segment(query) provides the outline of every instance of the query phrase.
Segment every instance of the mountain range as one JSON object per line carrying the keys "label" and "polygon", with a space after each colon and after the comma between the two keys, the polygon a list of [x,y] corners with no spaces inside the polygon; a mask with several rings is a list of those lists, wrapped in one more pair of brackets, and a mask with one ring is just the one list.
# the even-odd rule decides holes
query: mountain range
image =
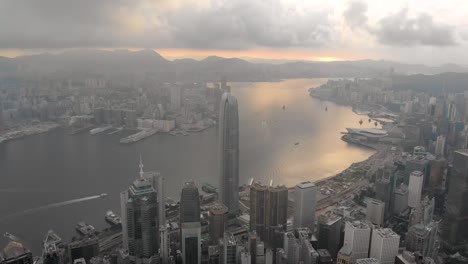
{"label": "mountain range", "polygon": [[87,50],[72,50],[57,54],[43,53],[44,54],[22,56],[13,58],[0,57],[0,77],[13,76],[31,77],[44,76],[54,77],[87,76],[92,75],[112,78],[116,76],[148,76],[165,82],[176,81],[214,81],[219,80],[221,76],[225,76],[230,81],[267,81],[291,78],[338,77],[373,77],[387,75],[392,71],[400,75],[422,74],[431,75],[448,72],[459,73],[468,72],[468,67],[452,64],[447,64],[439,66],[429,66],[418,64],[409,64],[380,60],[341,61],[326,62],[308,61],[280,61],[231,58],[226,58],[211,56],[202,60],[186,59],[168,60],[153,50],[130,51],[126,50],[105,51],[101,50]]}

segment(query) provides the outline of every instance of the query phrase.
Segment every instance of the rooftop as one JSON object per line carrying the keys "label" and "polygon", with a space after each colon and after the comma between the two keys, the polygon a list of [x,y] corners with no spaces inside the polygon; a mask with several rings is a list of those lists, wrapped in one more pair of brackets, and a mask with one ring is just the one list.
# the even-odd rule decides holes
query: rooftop
{"label": "rooftop", "polygon": [[380,236],[380,237],[385,238],[398,238],[398,240],[400,236],[393,231],[392,229],[386,228],[378,228],[380,229],[376,229],[372,232],[374,232]]}
{"label": "rooftop", "polygon": [[307,182],[303,182],[296,185],[298,188],[305,189],[317,186],[315,184],[315,183],[308,181]]}

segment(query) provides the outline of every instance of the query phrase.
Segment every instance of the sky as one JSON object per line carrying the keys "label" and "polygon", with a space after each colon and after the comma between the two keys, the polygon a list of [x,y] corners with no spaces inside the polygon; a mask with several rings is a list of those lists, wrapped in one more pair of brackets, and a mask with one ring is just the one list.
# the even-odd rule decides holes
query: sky
{"label": "sky", "polygon": [[306,0],[93,0],[0,0],[0,56],[12,57],[21,55],[48,52],[58,52],[70,49],[95,48],[110,50],[126,48],[133,50],[152,48],[168,58],[201,58],[212,55],[247,58],[332,61],[337,60],[381,59],[412,63],[434,65],[453,63],[468,65],[468,3],[464,0],[413,0],[409,1],[395,0]]}

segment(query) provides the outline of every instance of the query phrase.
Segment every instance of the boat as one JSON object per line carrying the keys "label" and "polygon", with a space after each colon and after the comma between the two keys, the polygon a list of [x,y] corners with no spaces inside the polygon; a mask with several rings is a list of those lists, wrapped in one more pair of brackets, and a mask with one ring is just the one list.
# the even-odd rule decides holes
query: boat
{"label": "boat", "polygon": [[285,110],[285,105],[283,105],[282,109]]}
{"label": "boat", "polygon": [[100,127],[92,129],[88,132],[92,135],[93,135],[104,132],[112,128],[111,126],[106,126],[104,127]]}
{"label": "boat", "polygon": [[143,130],[131,135],[121,139],[120,142],[122,144],[128,144],[133,143],[146,138],[155,134],[158,132],[158,129],[146,129],[148,130]]}
{"label": "boat", "polygon": [[328,111],[328,109],[329,108],[325,107],[325,111]]}
{"label": "boat", "polygon": [[122,224],[121,217],[115,214],[113,211],[110,210],[106,212],[105,218],[106,222],[107,222],[113,226],[121,225]]}
{"label": "boat", "polygon": [[100,196],[102,198],[106,197],[108,194],[106,193],[101,193]]}
{"label": "boat", "polygon": [[75,228],[77,232],[84,236],[88,236],[93,235],[96,231],[94,226],[87,224],[84,222],[78,222]]}
{"label": "boat", "polygon": [[296,146],[300,144],[299,142],[295,142],[294,145],[296,145]]}
{"label": "boat", "polygon": [[359,122],[359,123],[361,126],[363,122],[362,118]]}

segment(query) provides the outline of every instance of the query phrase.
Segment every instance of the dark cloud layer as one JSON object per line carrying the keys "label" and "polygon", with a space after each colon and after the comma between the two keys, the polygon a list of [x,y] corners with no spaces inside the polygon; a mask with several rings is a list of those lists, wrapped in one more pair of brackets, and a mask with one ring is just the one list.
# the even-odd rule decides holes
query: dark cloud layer
{"label": "dark cloud layer", "polygon": [[367,31],[371,34],[375,36],[380,43],[391,46],[413,46],[417,45],[434,46],[448,46],[456,44],[454,30],[451,26],[436,23],[430,15],[424,13],[420,14],[414,18],[409,17],[407,9],[403,9],[396,13],[387,16],[379,20],[375,26],[369,24],[367,16],[367,4],[361,1],[354,1],[349,3],[348,8],[344,11],[343,15],[346,22],[351,28],[359,28]]}
{"label": "dark cloud layer", "polygon": [[[173,10],[165,10],[163,4],[161,9],[156,8],[159,2],[153,2],[153,14],[144,14],[135,8],[146,0],[125,1],[89,0],[70,1],[66,0],[43,0],[39,1],[19,0],[5,0],[0,2],[0,48],[58,48],[81,47],[107,47],[130,46],[159,48],[166,47],[197,48],[201,49],[220,48],[240,49],[254,47],[272,47],[317,46],[325,43],[331,38],[331,28],[327,12],[300,12],[282,5],[279,0],[258,1],[240,0],[234,1],[212,0],[209,7],[186,5]],[[159,21],[159,25],[147,28],[142,32],[129,34],[121,25],[126,21],[119,21],[118,14],[137,12],[141,19],[145,20],[151,15]]]}
{"label": "dark cloud layer", "polygon": [[450,46],[456,44],[453,27],[447,25],[437,24],[429,14],[421,14],[414,18],[408,17],[408,11],[404,9],[399,12],[384,18],[379,22],[379,26],[375,32],[378,39],[381,43],[389,45],[406,46],[422,45],[433,46]]}
{"label": "dark cloud layer", "polygon": [[[280,0],[209,0],[208,4],[191,4],[185,3],[177,8],[168,8],[175,0],[0,0],[0,48],[28,49],[43,48],[109,47],[178,48],[211,49],[244,49],[255,48],[316,47],[327,46],[339,38],[339,32],[330,17],[333,17],[332,10],[302,10],[286,5]],[[406,10],[384,17],[375,25],[370,25],[367,16],[367,6],[365,2],[355,0],[349,4],[343,15],[346,22],[351,28],[364,30],[374,35],[380,43],[392,46],[406,46],[417,45],[446,46],[455,44],[454,31],[452,27],[436,23],[431,16],[424,14],[410,18]]]}

